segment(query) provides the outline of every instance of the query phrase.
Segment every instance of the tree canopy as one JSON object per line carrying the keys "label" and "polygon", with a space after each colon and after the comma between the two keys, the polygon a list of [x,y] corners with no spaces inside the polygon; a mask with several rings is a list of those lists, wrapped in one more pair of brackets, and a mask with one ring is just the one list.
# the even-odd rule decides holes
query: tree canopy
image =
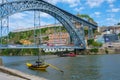
{"label": "tree canopy", "polygon": [[78,12],[77,16],[90,22],[94,24],[98,24],[94,21],[94,19],[89,16],[90,15],[84,14],[79,14]]}

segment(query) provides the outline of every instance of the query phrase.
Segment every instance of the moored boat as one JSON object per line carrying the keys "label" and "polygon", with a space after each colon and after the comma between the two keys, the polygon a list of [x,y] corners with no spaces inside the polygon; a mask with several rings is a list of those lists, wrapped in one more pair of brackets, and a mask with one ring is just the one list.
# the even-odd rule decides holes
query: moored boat
{"label": "moored boat", "polygon": [[28,67],[29,68],[35,70],[46,70],[46,68],[50,65],[46,64],[35,64],[35,65],[30,63],[26,63],[26,64]]}

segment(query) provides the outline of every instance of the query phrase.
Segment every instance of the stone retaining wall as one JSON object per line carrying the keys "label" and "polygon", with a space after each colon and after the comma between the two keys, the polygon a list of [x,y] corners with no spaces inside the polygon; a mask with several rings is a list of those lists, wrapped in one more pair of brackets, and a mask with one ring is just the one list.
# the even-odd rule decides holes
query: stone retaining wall
{"label": "stone retaining wall", "polygon": [[0,66],[0,72],[1,72],[15,76],[22,78],[26,80],[47,80],[47,79],[40,77],[39,77],[32,75],[21,72],[17,70],[12,69],[4,67],[5,66]]}

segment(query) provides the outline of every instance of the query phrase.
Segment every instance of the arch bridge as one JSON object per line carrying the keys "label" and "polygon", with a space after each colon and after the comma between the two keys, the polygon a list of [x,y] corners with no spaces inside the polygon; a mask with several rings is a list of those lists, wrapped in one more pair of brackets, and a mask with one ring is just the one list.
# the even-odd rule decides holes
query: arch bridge
{"label": "arch bridge", "polygon": [[[32,10],[37,11],[41,11],[50,15],[57,19],[66,29],[70,36],[73,42],[75,47],[74,48],[84,49],[86,48],[85,44],[84,33],[84,29],[83,31],[84,26],[88,26],[90,30],[98,28],[97,27],[97,25],[91,23],[76,16],[68,12],[53,5],[49,3],[44,1],[45,0],[19,0],[17,1],[7,2],[0,4],[0,20],[2,20],[7,17],[16,13],[19,13],[25,11],[30,11]],[[77,28],[75,24],[73,23],[76,22],[80,24],[82,26],[78,28]],[[1,35],[2,33],[2,28],[0,33]],[[23,48],[21,47],[17,46],[19,47],[17,48]],[[2,47],[0,48],[4,48],[6,47]],[[29,46],[28,48],[30,48]],[[65,48],[67,48],[66,46]],[[90,33],[89,34],[90,36]]]}

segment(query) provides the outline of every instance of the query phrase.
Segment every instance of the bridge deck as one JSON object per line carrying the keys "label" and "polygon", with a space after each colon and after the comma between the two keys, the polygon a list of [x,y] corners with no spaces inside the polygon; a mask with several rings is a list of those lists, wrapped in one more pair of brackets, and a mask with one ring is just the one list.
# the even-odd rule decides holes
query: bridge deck
{"label": "bridge deck", "polygon": [[0,49],[34,49],[38,48],[49,49],[64,49],[62,48],[67,49],[83,49],[83,47],[73,46],[50,46],[38,45],[40,46],[32,45],[2,45],[1,47],[0,45]]}

